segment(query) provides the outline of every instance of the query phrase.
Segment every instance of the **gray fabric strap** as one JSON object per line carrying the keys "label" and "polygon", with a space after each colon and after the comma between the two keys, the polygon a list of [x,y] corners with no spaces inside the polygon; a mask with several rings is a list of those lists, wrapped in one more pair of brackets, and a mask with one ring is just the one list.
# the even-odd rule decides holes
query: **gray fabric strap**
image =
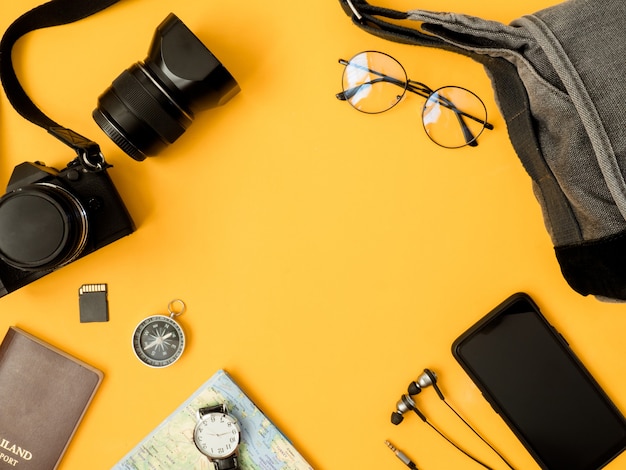
{"label": "gray fabric strap", "polygon": [[613,147],[604,127],[600,116],[579,74],[561,45],[558,39],[544,22],[536,16],[526,16],[517,20],[518,24],[522,25],[531,32],[553,65],[566,89],[579,115],[588,135],[600,168],[614,201],[625,220],[626,218],[626,183],[621,173]]}
{"label": "gray fabric strap", "polygon": [[[608,189],[594,189],[591,196],[575,188],[571,193],[564,193],[563,185],[569,190],[578,168],[562,159],[565,151],[543,155],[551,145],[559,145],[564,137],[548,134],[543,136],[539,133],[550,125],[549,114],[557,112],[551,105],[553,87],[561,91],[564,98],[566,91],[554,69],[560,68],[546,60],[535,36],[542,36],[517,23],[509,25],[463,14],[436,12],[418,9],[403,13],[408,22],[392,23],[384,18],[391,16],[387,10],[374,7],[360,0],[352,0],[362,18],[353,20],[360,28],[389,40],[438,48],[467,55],[485,66],[492,80],[498,104],[505,119],[511,141],[522,163],[534,182],[535,194],[541,205],[546,225],[555,246],[575,244],[595,236],[594,227],[603,235],[605,225],[612,222],[610,233],[617,233],[624,222],[623,214],[614,206],[614,215],[608,220],[596,224],[595,219],[585,226],[590,233],[584,233],[579,216],[584,219],[590,215],[586,212],[589,202],[599,205],[599,210],[591,213],[593,217],[604,210],[612,197]],[[587,151],[581,147],[581,153],[590,153],[593,148],[589,143]],[[563,174],[561,165],[571,165]],[[599,181],[603,173],[596,167]],[[578,114],[572,104],[570,113]],[[410,21],[414,24],[413,28],[406,26]],[[533,90],[533,96],[528,96],[528,90]],[[348,8],[347,14],[354,13]]]}
{"label": "gray fabric strap", "polygon": [[416,22],[435,39],[448,47],[436,46],[467,55],[485,66],[491,78],[499,107],[506,121],[510,139],[524,167],[533,180],[535,193],[542,207],[545,223],[555,245],[580,243],[584,239],[577,217],[557,178],[544,156],[538,137],[526,87],[531,86],[540,74],[521,52],[531,48],[535,43],[535,37],[526,29],[455,13],[439,13],[422,10],[410,10],[407,18]]}

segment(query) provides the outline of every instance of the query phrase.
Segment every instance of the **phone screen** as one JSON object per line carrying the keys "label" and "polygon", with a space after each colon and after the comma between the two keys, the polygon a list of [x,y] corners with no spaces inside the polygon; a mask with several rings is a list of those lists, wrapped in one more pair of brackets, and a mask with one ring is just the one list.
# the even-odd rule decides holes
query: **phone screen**
{"label": "phone screen", "polygon": [[543,469],[589,470],[601,468],[626,448],[626,422],[623,416],[574,354],[560,334],[548,323],[530,297],[520,293],[509,298],[456,340],[453,345],[453,354],[487,399],[529,451]]}

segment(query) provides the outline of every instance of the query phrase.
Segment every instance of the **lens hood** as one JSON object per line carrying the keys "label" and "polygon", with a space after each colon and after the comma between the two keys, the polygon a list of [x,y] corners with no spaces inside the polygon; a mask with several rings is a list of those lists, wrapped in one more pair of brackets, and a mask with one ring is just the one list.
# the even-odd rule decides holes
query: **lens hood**
{"label": "lens hood", "polygon": [[236,81],[228,71],[210,51],[184,24],[177,16],[172,13],[156,28],[146,59],[133,65],[114,80],[112,84],[98,99],[97,107],[93,112],[93,118],[105,133],[125,152],[138,161],[157,154],[164,148],[179,138],[192,123],[195,113],[225,104],[240,90]]}

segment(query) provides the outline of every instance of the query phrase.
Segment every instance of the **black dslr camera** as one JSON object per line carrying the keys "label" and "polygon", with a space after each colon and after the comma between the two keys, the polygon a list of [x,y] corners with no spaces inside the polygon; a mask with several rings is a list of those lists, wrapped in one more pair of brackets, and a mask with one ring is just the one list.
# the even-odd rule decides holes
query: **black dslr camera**
{"label": "black dslr camera", "polygon": [[[11,25],[0,42],[0,75],[8,98],[20,114],[43,128],[77,152],[78,157],[60,171],[40,163],[23,163],[15,167],[4,196],[0,197],[0,297],[13,291],[134,231],[134,224],[107,172],[108,167],[97,144],[71,130],[60,126],[45,115],[31,102],[20,85],[11,63],[11,47],[25,32],[25,23],[32,29],[48,25],[47,16],[35,8]],[[174,14],[170,14],[157,28],[145,60],[135,64],[121,74],[99,98],[93,117],[105,133],[127,154],[140,161],[156,153],[176,140],[190,126],[196,112],[224,104],[240,90],[237,82],[216,58]],[[108,2],[96,2],[88,12],[94,13]],[[78,16],[65,19],[77,20],[85,16],[80,8]]]}
{"label": "black dslr camera", "polygon": [[7,192],[0,200],[0,296],[5,295],[73,261],[133,232],[135,227],[127,210],[103,165],[99,168],[88,165],[80,158],[76,158],[60,171],[40,163],[23,163],[15,167],[8,185]]}

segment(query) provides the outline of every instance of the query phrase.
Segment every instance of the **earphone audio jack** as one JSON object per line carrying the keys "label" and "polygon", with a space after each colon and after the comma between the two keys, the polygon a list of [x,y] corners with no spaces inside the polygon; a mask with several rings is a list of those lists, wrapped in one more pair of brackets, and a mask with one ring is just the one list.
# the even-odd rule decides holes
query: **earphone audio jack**
{"label": "earphone audio jack", "polygon": [[405,454],[397,449],[387,440],[385,442],[386,444],[392,451],[405,465],[411,469],[415,470],[419,470],[415,463],[410,460]]}

